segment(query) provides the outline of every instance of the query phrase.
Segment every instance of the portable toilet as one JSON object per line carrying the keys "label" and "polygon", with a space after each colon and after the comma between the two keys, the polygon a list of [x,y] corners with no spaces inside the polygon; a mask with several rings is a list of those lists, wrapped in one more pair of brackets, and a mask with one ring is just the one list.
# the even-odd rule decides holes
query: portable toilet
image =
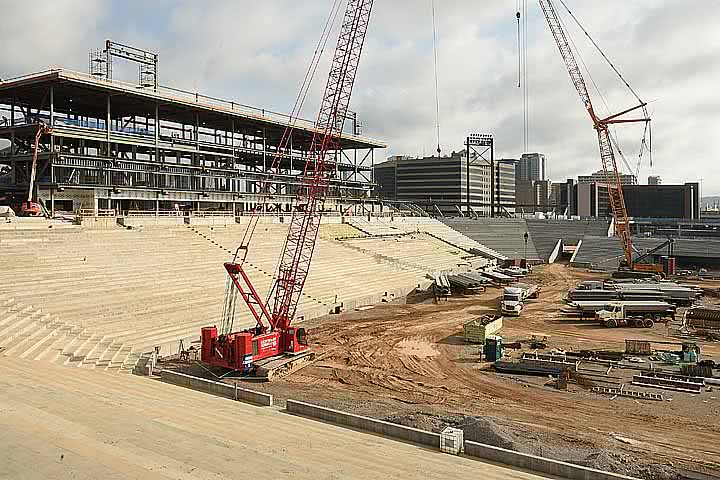
{"label": "portable toilet", "polygon": [[502,356],[502,337],[494,335],[486,336],[485,347],[486,360],[492,362],[499,360]]}

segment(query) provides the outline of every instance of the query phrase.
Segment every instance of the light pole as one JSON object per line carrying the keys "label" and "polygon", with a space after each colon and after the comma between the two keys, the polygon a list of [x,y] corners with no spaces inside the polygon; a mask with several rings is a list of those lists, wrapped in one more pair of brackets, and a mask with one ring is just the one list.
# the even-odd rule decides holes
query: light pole
{"label": "light pole", "polygon": [[524,240],[524,265],[522,265],[523,268],[527,268],[527,249],[529,236],[528,232],[525,232],[523,236]]}

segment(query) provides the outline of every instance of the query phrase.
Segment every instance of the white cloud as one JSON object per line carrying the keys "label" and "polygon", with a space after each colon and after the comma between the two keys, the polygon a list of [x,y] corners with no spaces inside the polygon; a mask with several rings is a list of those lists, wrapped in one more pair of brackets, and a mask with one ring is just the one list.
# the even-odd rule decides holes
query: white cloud
{"label": "white cloud", "polygon": [[[85,70],[88,50],[108,37],[160,52],[160,82],[271,109],[289,111],[332,0],[215,1],[211,2],[112,3],[70,0],[49,2],[2,2],[3,20],[0,24],[0,77],[4,77],[58,65]],[[720,0],[613,0],[608,2],[566,1],[644,100],[652,102],[655,166],[651,171],[645,161],[640,177],[660,173],[665,183],[704,180],[704,191],[720,193],[720,165],[714,162],[712,142],[719,129],[718,114],[720,103],[714,91],[720,77],[720,40],[712,13],[720,6]],[[516,86],[517,61],[514,2],[498,1],[436,0],[439,48],[442,147],[445,152],[461,148],[466,133],[483,130],[495,134],[498,156],[517,157],[522,153],[522,98]],[[360,113],[367,135],[388,141],[387,153],[422,154],[436,149],[430,8],[430,0],[377,0],[351,106]],[[551,178],[560,180],[600,168],[595,134],[571,83],[536,2],[529,2],[531,119],[530,150],[547,153]],[[566,24],[612,110],[632,104],[631,96],[568,19]],[[634,127],[618,127],[629,162],[634,165],[640,133]],[[314,117],[327,69],[321,67],[304,115]],[[602,102],[590,87],[597,110],[603,111]]]}

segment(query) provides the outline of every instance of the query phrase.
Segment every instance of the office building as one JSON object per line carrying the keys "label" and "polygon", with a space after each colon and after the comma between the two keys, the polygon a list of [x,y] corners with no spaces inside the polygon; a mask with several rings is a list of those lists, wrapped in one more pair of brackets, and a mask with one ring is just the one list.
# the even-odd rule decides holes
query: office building
{"label": "office building", "polygon": [[521,156],[517,163],[516,172],[516,178],[520,181],[531,181],[546,180],[546,158],[544,154],[536,153],[526,153]]}
{"label": "office building", "polygon": [[[605,174],[603,170],[599,170],[589,175],[584,175],[578,176],[578,183],[584,184],[596,182],[597,183],[606,183],[607,181]],[[634,185],[638,184],[636,175],[620,173],[620,183],[623,185]]]}

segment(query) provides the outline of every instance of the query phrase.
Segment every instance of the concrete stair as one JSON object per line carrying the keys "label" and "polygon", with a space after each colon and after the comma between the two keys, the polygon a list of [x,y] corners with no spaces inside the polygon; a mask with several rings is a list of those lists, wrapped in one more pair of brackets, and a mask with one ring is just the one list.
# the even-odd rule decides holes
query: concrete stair
{"label": "concrete stair", "polygon": [[135,355],[131,347],[106,336],[90,333],[85,328],[63,322],[57,317],[52,316],[37,309],[16,302],[12,299],[0,300],[0,344],[3,348],[2,355],[24,358],[44,362],[87,368],[121,371],[131,371],[134,366],[132,362]]}
{"label": "concrete stair", "polygon": [[[132,371],[144,353],[160,345],[162,355],[177,352],[178,341],[198,339],[201,327],[220,323],[227,275],[221,264],[230,258],[244,232],[245,225],[211,226],[179,226],[146,227],[132,230],[118,228],[95,230],[82,228],[0,232],[0,250],[3,256],[3,270],[0,274],[0,346],[14,356],[71,366],[121,372]],[[296,314],[307,319],[326,314],[342,303],[345,308],[392,299],[405,294],[426,280],[426,274],[433,270],[450,269],[473,258],[467,249],[418,232],[412,224],[401,226],[400,230],[416,232],[400,237],[398,244],[390,244],[382,237],[370,238],[352,225],[323,223],[305,289]],[[246,266],[256,288],[263,294],[269,289],[287,231],[288,224],[260,223]],[[253,324],[250,314],[240,307],[234,327],[241,328]],[[436,222],[430,226],[452,232],[450,228]]]}

